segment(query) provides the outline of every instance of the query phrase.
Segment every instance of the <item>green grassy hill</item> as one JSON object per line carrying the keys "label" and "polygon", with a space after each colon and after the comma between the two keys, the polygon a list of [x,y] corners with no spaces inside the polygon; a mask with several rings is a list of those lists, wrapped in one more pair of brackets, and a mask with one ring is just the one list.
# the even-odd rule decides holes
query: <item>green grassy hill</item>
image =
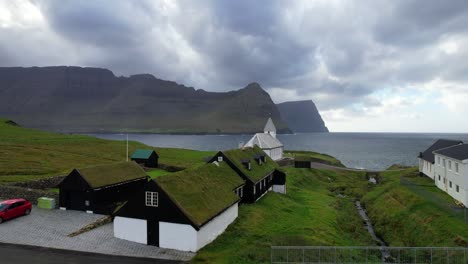
{"label": "green grassy hill", "polygon": [[389,172],[383,173],[383,183],[363,197],[363,201],[372,220],[377,233],[392,246],[435,246],[439,247],[452,246],[468,246],[468,223],[464,223],[464,209],[458,209],[453,199],[447,194],[436,187],[431,179],[417,176],[417,168],[410,168],[402,172]]}
{"label": "green grassy hill", "polygon": [[[0,183],[23,181],[66,174],[75,168],[122,161],[126,160],[126,142],[99,139],[82,135],[71,135],[52,133],[19,127],[5,119],[0,119]],[[187,167],[204,163],[203,158],[214,154],[213,152],[164,148],[155,148],[161,157],[159,162],[168,165],[182,167]],[[139,148],[152,148],[137,142],[129,142],[129,154]]]}

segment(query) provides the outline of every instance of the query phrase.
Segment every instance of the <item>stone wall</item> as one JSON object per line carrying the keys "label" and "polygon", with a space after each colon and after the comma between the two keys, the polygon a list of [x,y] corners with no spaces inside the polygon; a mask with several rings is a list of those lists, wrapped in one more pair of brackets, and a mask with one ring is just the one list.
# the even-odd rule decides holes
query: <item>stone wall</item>
{"label": "stone wall", "polygon": [[53,177],[42,179],[16,183],[11,184],[11,186],[21,187],[25,188],[34,189],[41,189],[43,190],[52,188],[56,188],[58,185],[66,176],[56,176],[54,177]]}
{"label": "stone wall", "polygon": [[22,198],[26,199],[30,201],[34,204],[37,204],[37,199],[41,197],[44,197],[53,198],[56,200],[56,204],[58,204],[59,194],[44,190],[34,189],[19,187],[14,186],[0,185],[0,195],[1,199],[5,199]]}

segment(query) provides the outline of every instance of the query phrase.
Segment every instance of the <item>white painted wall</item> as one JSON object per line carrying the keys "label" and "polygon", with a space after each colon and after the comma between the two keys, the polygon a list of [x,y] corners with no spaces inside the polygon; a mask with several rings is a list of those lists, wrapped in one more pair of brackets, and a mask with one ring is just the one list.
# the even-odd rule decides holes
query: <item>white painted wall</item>
{"label": "white painted wall", "polygon": [[114,236],[118,238],[144,244],[147,244],[147,222],[146,220],[130,218],[120,217],[115,217],[113,226],[114,232]]}
{"label": "white painted wall", "polygon": [[162,248],[174,249],[184,251],[197,252],[197,231],[190,225],[173,223],[165,222],[159,222],[159,246]]}
{"label": "white painted wall", "polygon": [[283,157],[283,148],[281,147],[279,148],[272,149],[270,150],[265,150],[264,148],[264,152],[272,159],[276,161],[277,160],[281,160]]}
{"label": "white painted wall", "polygon": [[225,231],[228,226],[238,217],[238,202],[226,210],[221,214],[208,223],[203,226],[198,232],[197,243],[198,250],[210,243],[214,240]]}
{"label": "white painted wall", "polygon": [[[448,193],[452,197],[457,200],[461,202],[466,206],[468,206],[468,166],[467,162],[460,161],[441,155],[435,154],[434,175],[435,179],[435,183],[438,188]],[[455,168],[457,162],[459,167],[458,173]],[[457,184],[459,187],[459,192],[456,191]],[[451,168],[449,168],[449,160],[451,163]],[[452,187],[450,187],[450,182],[452,182]],[[438,161],[440,156],[440,164]]]}
{"label": "white painted wall", "polygon": [[197,232],[191,225],[179,224],[164,222],[159,222],[159,244],[161,248],[165,248],[195,252],[211,242],[224,232],[227,227],[238,217],[238,204],[236,203],[221,214],[206,224]]}
{"label": "white painted wall", "polygon": [[282,194],[286,194],[286,185],[274,185],[272,186],[273,188],[273,192],[282,193]]}
{"label": "white painted wall", "polygon": [[419,162],[419,172],[421,172],[427,176],[432,179],[434,179],[435,171],[434,164],[420,158],[418,158]]}

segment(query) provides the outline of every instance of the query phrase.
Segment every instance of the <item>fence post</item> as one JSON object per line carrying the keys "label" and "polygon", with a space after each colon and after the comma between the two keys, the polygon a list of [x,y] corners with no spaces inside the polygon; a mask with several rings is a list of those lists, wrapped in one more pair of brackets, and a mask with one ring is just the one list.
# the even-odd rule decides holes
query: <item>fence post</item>
{"label": "fence post", "polygon": [[286,248],[287,252],[287,256],[286,261],[288,264],[289,260],[289,248],[290,247]]}
{"label": "fence post", "polygon": [[447,256],[447,264],[449,264],[449,253],[448,248],[446,248]]}
{"label": "fence post", "polygon": [[319,248],[319,260],[318,260],[320,264],[321,262],[321,248]]}
{"label": "fence post", "polygon": [[368,260],[368,247],[366,247],[366,264],[367,264]]}
{"label": "fence post", "polygon": [[430,263],[432,264],[433,260],[433,249],[431,246],[431,252],[430,259]]}
{"label": "fence post", "polygon": [[416,248],[414,248],[414,263],[417,263],[417,257]]}
{"label": "fence post", "polygon": [[337,263],[337,249],[335,246],[334,250],[335,254],[334,252],[334,263]]}
{"label": "fence post", "polygon": [[303,252],[302,257],[302,262],[305,263],[305,250],[303,247],[302,254]]}
{"label": "fence post", "polygon": [[401,253],[401,249],[399,247],[398,252],[398,263],[401,263],[400,257]]}

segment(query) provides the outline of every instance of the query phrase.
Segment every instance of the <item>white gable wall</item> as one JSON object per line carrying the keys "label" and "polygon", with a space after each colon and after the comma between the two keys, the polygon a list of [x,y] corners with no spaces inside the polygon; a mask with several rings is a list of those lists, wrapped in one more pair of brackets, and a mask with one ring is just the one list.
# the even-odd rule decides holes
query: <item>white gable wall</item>
{"label": "white gable wall", "polygon": [[162,248],[176,249],[177,250],[195,252],[211,242],[224,232],[227,227],[238,217],[238,203],[236,203],[206,224],[198,231],[190,225],[164,222],[159,222],[159,246]]}
{"label": "white gable wall", "polygon": [[140,219],[129,218],[117,216],[115,217],[113,226],[114,232],[114,236],[118,238],[127,240],[143,244],[147,244],[147,221]]}

